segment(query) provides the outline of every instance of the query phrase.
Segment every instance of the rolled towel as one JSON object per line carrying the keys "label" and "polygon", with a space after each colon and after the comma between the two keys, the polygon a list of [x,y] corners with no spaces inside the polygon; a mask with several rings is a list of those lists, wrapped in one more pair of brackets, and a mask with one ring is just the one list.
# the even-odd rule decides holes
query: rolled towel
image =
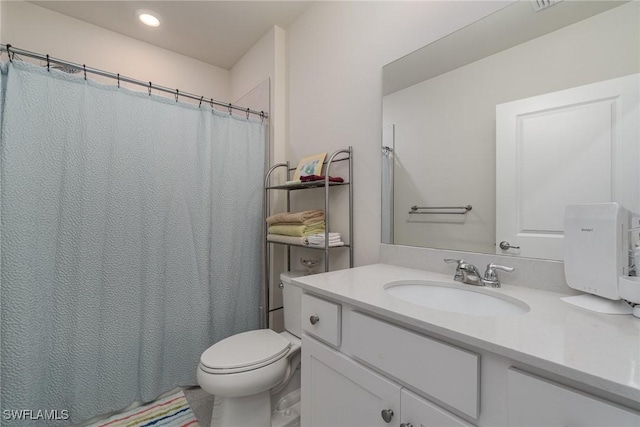
{"label": "rolled towel", "polygon": [[268,234],[275,234],[291,236],[297,236],[301,237],[314,234],[325,231],[325,221],[320,222],[307,225],[301,224],[284,224],[278,223],[271,225],[268,229]]}
{"label": "rolled towel", "polygon": [[268,225],[271,225],[279,223],[290,224],[302,224],[307,225],[317,223],[321,221],[324,221],[325,217],[324,211],[320,210],[307,210],[309,211],[295,212],[283,212],[268,217],[267,220]]}
{"label": "rolled towel", "polygon": [[267,241],[279,243],[298,245],[308,246],[308,242],[307,242],[305,237],[288,236],[276,234],[267,234]]}

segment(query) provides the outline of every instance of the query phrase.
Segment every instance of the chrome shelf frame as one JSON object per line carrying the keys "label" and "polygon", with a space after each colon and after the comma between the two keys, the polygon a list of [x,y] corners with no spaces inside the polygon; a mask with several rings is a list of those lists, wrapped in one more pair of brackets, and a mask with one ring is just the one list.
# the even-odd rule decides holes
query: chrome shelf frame
{"label": "chrome shelf frame", "polygon": [[[353,268],[354,263],[353,228],[353,150],[350,145],[348,148],[336,150],[323,162],[325,178],[324,180],[314,181],[285,185],[271,185],[271,179],[274,173],[284,168],[286,181],[290,181],[296,168],[292,168],[289,161],[272,165],[265,175],[264,188],[263,236],[264,248],[264,280],[261,299],[262,299],[263,315],[261,320],[262,326],[268,328],[270,308],[269,294],[271,277],[271,270],[270,266],[271,258],[271,244],[287,245],[286,264],[287,271],[291,269],[291,246],[324,251],[324,271],[328,273],[330,264],[330,250],[349,249],[349,267]],[[266,221],[271,212],[270,190],[281,190],[287,192],[286,203],[287,212],[291,211],[291,191],[302,190],[313,188],[324,188],[325,236],[325,242],[329,242],[330,222],[330,205],[329,201],[330,187],[347,186],[349,190],[348,199],[348,210],[349,220],[348,241],[342,246],[332,246],[318,247],[267,241],[268,227]],[[348,179],[344,182],[335,182],[329,181],[331,166],[342,161],[348,161]]]}

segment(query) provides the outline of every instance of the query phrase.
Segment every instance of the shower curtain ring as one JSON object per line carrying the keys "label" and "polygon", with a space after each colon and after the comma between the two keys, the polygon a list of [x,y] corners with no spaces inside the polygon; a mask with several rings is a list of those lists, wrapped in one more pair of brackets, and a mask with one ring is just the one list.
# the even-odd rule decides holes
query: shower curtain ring
{"label": "shower curtain ring", "polygon": [[199,109],[201,107],[203,99],[203,97],[202,95],[199,103]]}
{"label": "shower curtain ring", "polygon": [[86,66],[87,65],[83,64],[84,75],[84,79],[87,80],[86,67]]}
{"label": "shower curtain ring", "polygon": [[247,108],[246,113],[247,120],[249,120],[250,110],[251,109]]}
{"label": "shower curtain ring", "polygon": [[213,98],[211,98],[210,103],[211,108],[213,109],[214,107],[214,102]]}
{"label": "shower curtain ring", "polygon": [[264,111],[261,111],[260,115],[262,123],[263,122],[264,122],[265,115]]}
{"label": "shower curtain ring", "polygon": [[118,72],[117,77],[117,83],[119,89],[120,87],[120,75]]}
{"label": "shower curtain ring", "polygon": [[10,62],[13,62],[13,58],[11,52],[11,44],[7,44],[6,47],[6,49]]}
{"label": "shower curtain ring", "polygon": [[50,61],[49,54],[46,55],[47,63],[47,71],[50,71]]}
{"label": "shower curtain ring", "polygon": [[175,97],[176,102],[178,102],[179,92],[178,88],[177,90],[176,88]]}
{"label": "shower curtain ring", "polygon": [[151,80],[150,82],[149,80],[148,92],[149,96],[151,96],[152,84]]}
{"label": "shower curtain ring", "polygon": [[228,110],[229,110],[229,114],[232,115],[232,105],[233,104],[229,103]]}

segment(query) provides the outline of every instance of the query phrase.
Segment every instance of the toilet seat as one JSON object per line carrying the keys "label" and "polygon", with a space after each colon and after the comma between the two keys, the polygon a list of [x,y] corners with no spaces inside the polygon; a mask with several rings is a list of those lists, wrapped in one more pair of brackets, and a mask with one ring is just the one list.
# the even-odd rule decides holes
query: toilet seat
{"label": "toilet seat", "polygon": [[257,369],[273,363],[287,356],[290,350],[291,342],[279,334],[269,329],[262,329],[242,333],[231,336],[211,346],[200,357],[200,368],[204,371],[211,374],[228,374],[244,372]]}

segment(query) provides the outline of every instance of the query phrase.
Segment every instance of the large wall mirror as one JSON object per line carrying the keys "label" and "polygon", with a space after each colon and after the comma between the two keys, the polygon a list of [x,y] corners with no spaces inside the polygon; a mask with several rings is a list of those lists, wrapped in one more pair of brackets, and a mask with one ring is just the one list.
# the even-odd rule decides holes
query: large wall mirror
{"label": "large wall mirror", "polygon": [[560,1],[539,11],[529,1],[518,1],[383,68],[382,193],[382,243],[562,260],[564,210],[567,205],[616,201],[635,213],[640,211],[640,111],[638,107],[640,73],[640,2],[596,1]]}

